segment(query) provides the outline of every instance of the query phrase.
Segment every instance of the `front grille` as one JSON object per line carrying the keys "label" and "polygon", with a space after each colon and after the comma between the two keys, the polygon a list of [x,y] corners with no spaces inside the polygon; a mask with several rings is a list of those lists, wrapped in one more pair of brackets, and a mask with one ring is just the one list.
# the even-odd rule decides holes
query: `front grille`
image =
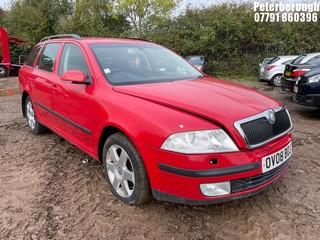
{"label": "front grille", "polygon": [[250,148],[257,147],[282,135],[289,131],[291,128],[291,122],[290,117],[288,113],[284,108],[279,111],[275,112],[275,120],[274,124],[270,124],[267,119],[267,114],[265,113],[260,114],[247,120],[242,120],[238,125],[236,122],[236,127],[240,128],[240,133],[242,132],[246,141]]}
{"label": "front grille", "polygon": [[234,193],[246,190],[257,187],[271,180],[277,176],[286,168],[289,163],[289,159],[287,161],[278,167],[272,170],[262,174],[246,178],[239,179],[231,181],[231,193]]}

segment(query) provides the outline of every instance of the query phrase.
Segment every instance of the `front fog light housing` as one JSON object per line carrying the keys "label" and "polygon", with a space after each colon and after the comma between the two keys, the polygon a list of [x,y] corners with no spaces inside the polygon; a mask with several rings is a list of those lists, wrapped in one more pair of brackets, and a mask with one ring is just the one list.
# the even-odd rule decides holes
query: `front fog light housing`
{"label": "front fog light housing", "polygon": [[200,185],[200,189],[203,195],[211,197],[213,196],[217,196],[226,195],[231,193],[231,189],[230,182],[221,182],[219,183],[212,183],[202,184]]}

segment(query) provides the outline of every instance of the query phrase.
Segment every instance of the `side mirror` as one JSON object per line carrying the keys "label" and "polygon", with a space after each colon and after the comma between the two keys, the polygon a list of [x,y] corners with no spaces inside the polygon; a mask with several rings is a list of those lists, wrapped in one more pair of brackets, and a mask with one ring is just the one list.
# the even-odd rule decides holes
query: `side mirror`
{"label": "side mirror", "polygon": [[70,70],[65,72],[64,72],[62,76],[61,75],[61,80],[66,81],[73,83],[82,84],[86,84],[87,77],[86,76],[82,71],[78,70]]}

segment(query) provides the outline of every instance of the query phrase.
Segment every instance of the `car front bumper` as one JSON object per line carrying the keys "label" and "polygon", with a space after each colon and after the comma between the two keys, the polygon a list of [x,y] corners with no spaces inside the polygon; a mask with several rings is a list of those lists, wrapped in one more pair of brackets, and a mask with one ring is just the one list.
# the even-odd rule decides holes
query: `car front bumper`
{"label": "car front bumper", "polygon": [[[250,196],[259,192],[271,185],[275,181],[285,172],[289,165],[290,159],[289,159],[281,165],[274,169],[262,174],[262,158],[278,151],[287,145],[291,142],[291,132],[274,141],[256,149],[250,150],[245,150],[233,153],[193,155],[187,155],[174,153],[144,146],[139,149],[146,165],[147,170],[154,198],[158,200],[195,205],[199,205],[216,203],[229,201]],[[205,196],[200,189],[200,185],[204,184],[219,183],[225,182],[230,182],[231,192],[228,194],[217,196]]]}
{"label": "car front bumper", "polygon": [[294,99],[294,101],[301,105],[308,106],[310,106],[320,108],[320,94],[306,94],[308,95],[295,94]]}
{"label": "car front bumper", "polygon": [[318,82],[316,83],[304,83],[296,85],[295,88],[296,93],[294,97],[294,101],[301,105],[315,107],[320,108],[320,83]]}

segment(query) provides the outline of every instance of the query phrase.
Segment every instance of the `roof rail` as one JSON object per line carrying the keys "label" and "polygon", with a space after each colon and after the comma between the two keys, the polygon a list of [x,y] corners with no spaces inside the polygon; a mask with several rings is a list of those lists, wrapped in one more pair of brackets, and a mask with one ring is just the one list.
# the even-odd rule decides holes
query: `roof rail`
{"label": "roof rail", "polygon": [[44,37],[43,40],[42,38],[40,42],[41,42],[52,39],[63,38],[73,38],[79,40],[83,39],[78,35],[76,34],[60,34],[58,35],[54,35],[46,37]]}
{"label": "roof rail", "polygon": [[151,41],[146,39],[140,38],[125,38],[127,39],[134,40],[138,40],[142,41],[151,42]]}

